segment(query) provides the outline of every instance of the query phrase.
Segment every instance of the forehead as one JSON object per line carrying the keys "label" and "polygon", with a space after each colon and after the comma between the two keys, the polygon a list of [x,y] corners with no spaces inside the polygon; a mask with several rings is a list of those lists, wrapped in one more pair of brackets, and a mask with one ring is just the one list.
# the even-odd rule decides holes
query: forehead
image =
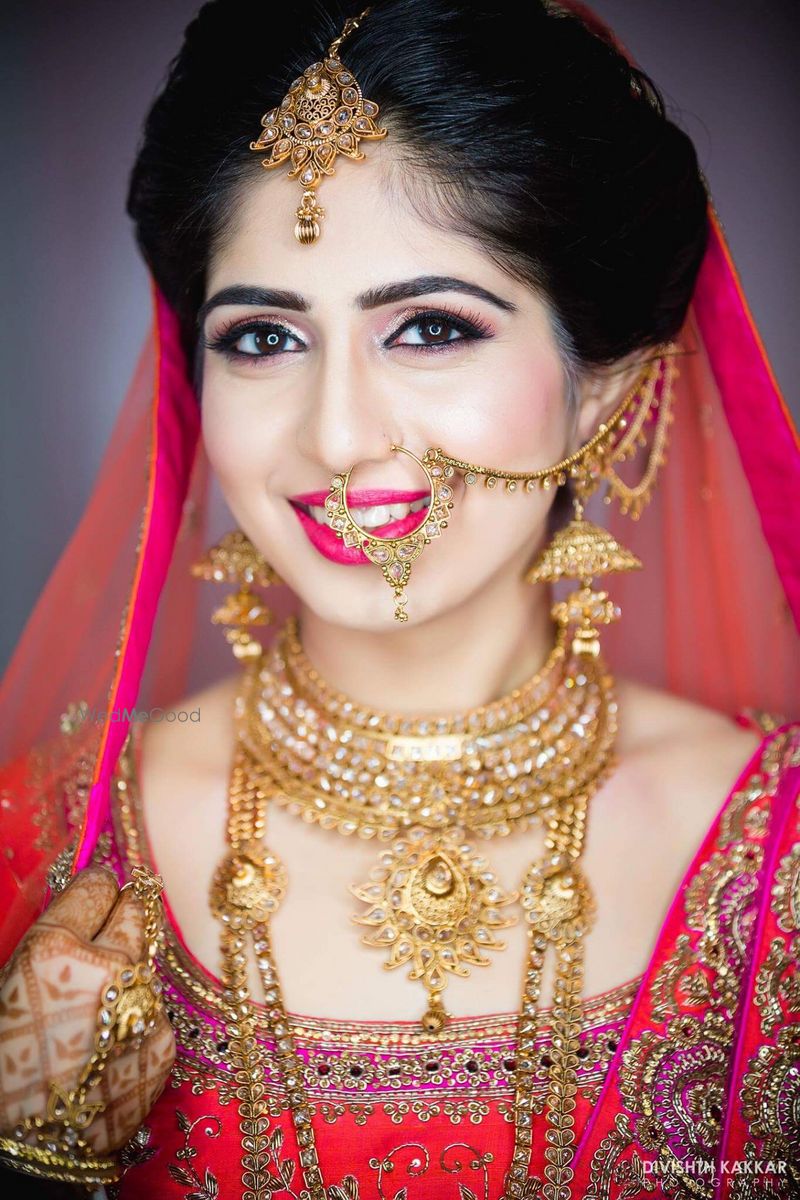
{"label": "forehead", "polygon": [[303,190],[298,180],[288,180],[286,163],[271,171],[261,168],[242,189],[234,215],[210,261],[206,293],[239,282],[260,282],[291,288],[311,298],[349,297],[387,281],[431,274],[467,277],[523,306],[537,303],[533,291],[498,267],[484,248],[458,230],[436,227],[418,211],[403,181],[408,172],[397,152],[384,143],[361,143],[367,159],[355,162],[339,156],[334,175],[325,178],[315,194],[324,211],[319,241],[302,246],[295,237],[296,212]]}

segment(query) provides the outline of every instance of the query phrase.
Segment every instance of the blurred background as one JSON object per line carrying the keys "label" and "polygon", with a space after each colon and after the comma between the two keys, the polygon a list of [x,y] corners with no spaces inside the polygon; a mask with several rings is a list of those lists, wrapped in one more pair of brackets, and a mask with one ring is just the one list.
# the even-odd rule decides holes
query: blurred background
{"label": "blurred background", "polygon": [[[0,17],[0,109],[3,121],[5,184],[2,194],[2,402],[0,412],[0,553],[5,571],[0,603],[0,672],[4,667],[40,590],[80,517],[149,321],[147,277],[124,212],[126,182],[144,116],[199,0],[5,0]],[[761,335],[783,391],[797,418],[798,226],[800,94],[796,66],[800,53],[800,4],[793,0],[591,0],[593,6],[662,89],[671,115],[693,138]]]}

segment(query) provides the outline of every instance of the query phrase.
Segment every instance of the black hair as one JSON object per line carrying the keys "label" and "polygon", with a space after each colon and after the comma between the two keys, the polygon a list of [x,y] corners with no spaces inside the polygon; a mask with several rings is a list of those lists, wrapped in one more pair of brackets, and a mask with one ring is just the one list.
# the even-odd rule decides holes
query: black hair
{"label": "black hair", "polygon": [[[473,237],[502,269],[536,289],[547,303],[568,372],[612,364],[632,352],[665,343],[681,329],[708,236],[706,191],[692,141],[668,116],[656,85],[585,21],[548,0],[376,0],[363,22],[344,42],[339,53],[379,112],[410,170],[403,172],[412,202],[429,222]],[[258,135],[262,113],[278,104],[294,80],[364,7],[336,0],[273,7],[260,0],[210,0],[194,18],[149,114],[132,173],[127,206],[143,256],[181,322],[186,349],[193,354],[208,260],[232,223],[241,189],[265,170],[248,143]]]}

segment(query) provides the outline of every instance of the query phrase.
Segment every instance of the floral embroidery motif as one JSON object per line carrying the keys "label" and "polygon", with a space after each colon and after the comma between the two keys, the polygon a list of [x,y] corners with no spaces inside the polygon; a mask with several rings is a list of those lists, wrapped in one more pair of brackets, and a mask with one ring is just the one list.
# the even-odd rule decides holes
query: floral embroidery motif
{"label": "floral embroidery motif", "polygon": [[779,929],[788,934],[800,932],[800,842],[796,842],[788,854],[784,855],[776,872],[772,893],[772,903]]}
{"label": "floral embroidery motif", "polygon": [[771,941],[770,949],[759,970],[756,982],[755,1002],[761,1014],[761,1031],[764,1037],[770,1037],[783,1018],[782,999],[786,1003],[790,1013],[800,1012],[800,978],[798,974],[798,964],[794,953],[789,951],[783,938],[776,938]]}
{"label": "floral embroidery motif", "polygon": [[761,846],[746,842],[735,844],[725,852],[717,852],[705,863],[686,891],[685,902],[687,925],[701,934],[694,952],[697,960],[713,971],[713,988],[730,1017],[734,1016],[739,998],[742,977],[752,936],[752,926],[756,913],[755,899],[758,887],[758,874],[764,860]]}
{"label": "floral embroidery motif", "polygon": [[187,1166],[170,1163],[167,1168],[171,1176],[179,1185],[191,1189],[185,1195],[185,1200],[216,1200],[219,1194],[219,1186],[215,1175],[209,1168],[205,1169],[202,1179],[192,1161],[197,1157],[198,1149],[192,1145],[190,1140],[195,1129],[200,1123],[206,1123],[203,1132],[209,1138],[218,1138],[223,1127],[216,1116],[202,1116],[191,1122],[182,1110],[176,1108],[176,1121],[184,1136],[184,1145],[176,1151],[175,1157]]}
{"label": "floral embroidery motif", "polygon": [[[781,858],[775,873],[770,899],[770,912],[774,918],[773,935],[757,976],[754,998],[759,1013],[761,1034],[765,1040],[749,1058],[739,1096],[749,1133],[759,1141],[758,1158],[777,1164],[773,1176],[779,1187],[785,1182],[777,1173],[779,1163],[788,1172],[793,1188],[800,1194],[800,1168],[796,1153],[800,1132],[800,1022],[789,1020],[800,1011],[800,978],[798,974],[798,954],[800,944],[800,841],[796,841]],[[748,1200],[747,1183],[731,1193],[738,1200]],[[785,753],[784,761],[800,762],[799,746],[795,754]],[[767,1177],[764,1186],[773,1186]],[[756,1145],[749,1143],[754,1155]]]}
{"label": "floral embroidery motif", "polygon": [[733,1025],[721,1014],[711,1011],[702,1019],[686,1016],[673,1019],[668,1025],[664,1036],[648,1029],[625,1053],[620,1078],[620,1091],[626,1107],[634,1113],[633,1126],[637,1142],[645,1149],[657,1152],[662,1160],[672,1158],[712,1163],[721,1130],[730,1052],[733,1042]]}
{"label": "floral embroidery motif", "polygon": [[703,1008],[710,1002],[712,994],[711,985],[707,974],[697,965],[689,934],[680,934],[676,940],[675,949],[651,984],[650,993],[654,1018],[663,1021],[689,1006]]}
{"label": "floral embroidery motif", "polygon": [[152,1134],[150,1129],[146,1126],[141,1126],[133,1136],[125,1145],[120,1152],[120,1162],[126,1169],[146,1162],[153,1158],[158,1152],[158,1148],[151,1145],[150,1141]]}
{"label": "floral embroidery motif", "polygon": [[[481,1152],[466,1143],[450,1143],[443,1148],[439,1156],[438,1166],[443,1175],[461,1175],[466,1172],[469,1184],[462,1179],[457,1180],[458,1187],[457,1200],[488,1200],[489,1177],[488,1166],[493,1160],[491,1152]],[[417,1178],[425,1176],[431,1168],[431,1155],[422,1143],[408,1142],[395,1147],[381,1159],[373,1158],[369,1161],[370,1167],[378,1172],[376,1184],[380,1200],[406,1200],[407,1190],[405,1186],[396,1187],[395,1172],[399,1166],[407,1178]],[[404,1151],[408,1151],[407,1161],[395,1159]]]}
{"label": "floral embroidery motif", "polygon": [[583,1200],[608,1200],[611,1182],[622,1184],[621,1197],[628,1198],[655,1191],[656,1185],[652,1174],[646,1174],[641,1157],[635,1150],[630,1159],[621,1160],[622,1153],[633,1144],[634,1138],[629,1116],[624,1113],[617,1113],[614,1129],[603,1138],[593,1158],[590,1170],[589,1188]]}

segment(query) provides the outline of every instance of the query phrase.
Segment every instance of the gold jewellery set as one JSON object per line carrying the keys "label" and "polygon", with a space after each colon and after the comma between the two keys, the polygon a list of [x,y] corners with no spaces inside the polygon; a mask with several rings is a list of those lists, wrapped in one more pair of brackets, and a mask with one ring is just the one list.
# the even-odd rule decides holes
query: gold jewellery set
{"label": "gold jewellery set", "polygon": [[[530,472],[506,471],[455,459],[436,446],[418,456],[399,444],[391,449],[413,457],[427,477],[431,499],[417,529],[395,539],[359,527],[347,502],[352,467],[333,476],[324,507],[329,526],[350,546],[359,546],[392,588],[396,620],[405,621],[411,565],[451,523],[457,471],[467,486],[525,494],[570,484],[575,512],[524,576],[531,584],[576,580],[577,586],[553,606],[554,644],[545,665],[520,687],[487,705],[442,716],[374,712],[329,687],[300,646],[297,618],[289,618],[268,651],[249,631],[273,620],[256,588],[283,582],[241,531],[231,532],[191,567],[195,576],[235,587],[211,618],[222,626],[244,673],[235,708],[236,744],[228,797],[227,852],[211,883],[210,904],[220,928],[228,1051],[236,1082],[246,1195],[269,1197],[268,1099],[246,962],[252,946],[263,988],[263,1008],[295,1130],[305,1191],[309,1200],[327,1200],[303,1073],[285,1008],[269,928],[289,886],[287,870],[265,839],[271,802],[324,829],[375,841],[375,865],[367,878],[352,887],[364,944],[382,953],[385,970],[402,969],[426,991],[421,1027],[433,1039],[449,1020],[443,997],[450,975],[465,977],[505,946],[498,935],[523,915],[529,935],[517,1035],[513,1155],[505,1179],[503,1200],[517,1200],[530,1194],[536,1018],[544,962],[550,950],[555,958],[553,1037],[549,1071],[543,1196],[570,1200],[585,936],[594,922],[595,904],[581,865],[589,802],[614,768],[617,715],[614,680],[600,653],[600,628],[621,614],[606,592],[592,587],[593,576],[642,567],[639,559],[583,514],[588,499],[601,485],[635,519],[649,499],[666,451],[677,347],[661,346],[616,410],[576,452],[550,467]],[[302,245],[316,242],[324,213],[314,193],[339,154],[360,161],[359,139],[387,136],[375,122],[378,112],[339,57],[340,44],[367,15],[366,8],[295,82],[279,105],[265,114],[254,150],[269,150],[267,169],[291,161],[288,176],[304,188],[294,234]],[[544,830],[544,855],[529,866],[514,891],[505,890],[474,840],[511,835],[538,823]],[[113,989],[125,994],[120,980],[104,999],[97,1050],[73,1094],[54,1100],[48,1121],[63,1124],[58,1144],[82,1146],[80,1128],[66,1122],[58,1104],[80,1109],[105,1060],[100,1046],[123,1036]],[[626,484],[615,468],[649,443],[647,461],[638,484]],[[45,1138],[44,1127],[32,1122],[23,1137]]]}
{"label": "gold jewellery set", "polygon": [[[380,537],[356,524],[346,494],[352,467],[334,475],[324,506],[333,531],[377,565],[394,592],[395,619],[405,622],[410,565],[447,528],[454,505],[453,477],[460,472],[466,485],[526,493],[571,484],[575,512],[524,576],[532,584],[574,579],[579,585],[553,606],[555,641],[544,667],[520,687],[485,706],[440,717],[376,712],[329,687],[303,652],[296,617],[288,618],[269,651],[248,631],[273,619],[255,587],[283,582],[241,531],[228,534],[191,568],[197,577],[235,585],[215,614],[244,670],[235,706],[236,743],[228,799],[227,852],[212,881],[210,904],[219,923],[229,1051],[236,1075],[247,1194],[268,1196],[267,1101],[246,958],[252,946],[263,988],[264,1010],[297,1137],[305,1192],[311,1200],[326,1198],[307,1096],[272,948],[270,924],[290,885],[286,868],[266,840],[268,807],[275,802],[311,825],[376,842],[375,865],[366,880],[352,886],[363,943],[382,952],[384,969],[403,969],[426,990],[421,1028],[434,1039],[449,1019],[443,997],[449,976],[467,976],[505,946],[497,935],[524,914],[529,937],[518,1024],[514,1150],[504,1184],[504,1200],[527,1196],[532,1146],[535,1018],[545,957],[551,947],[555,957],[553,1044],[548,1084],[544,1195],[570,1200],[583,972],[583,939],[593,923],[596,905],[581,866],[589,801],[613,769],[617,714],[613,678],[601,657],[599,628],[621,615],[606,592],[593,589],[592,576],[642,567],[639,559],[583,514],[587,500],[600,485],[635,519],[648,501],[666,449],[677,347],[670,343],[657,353],[613,414],[579,450],[552,466],[532,472],[504,471],[459,460],[434,446],[418,456],[403,446],[392,447],[416,460],[428,479],[430,501],[417,529],[399,538]],[[266,168],[291,159],[290,175],[305,186],[294,235],[305,245],[318,239],[321,211],[313,192],[339,151],[358,160],[357,138],[386,136],[373,122],[378,112],[337,56],[340,43],[366,15],[366,9],[292,86],[286,98],[263,118],[264,132],[252,149],[273,146]],[[503,887],[474,839],[510,835],[539,822],[544,830],[544,857],[530,865],[513,893]],[[649,442],[647,461],[638,484],[624,483],[615,467]]]}

